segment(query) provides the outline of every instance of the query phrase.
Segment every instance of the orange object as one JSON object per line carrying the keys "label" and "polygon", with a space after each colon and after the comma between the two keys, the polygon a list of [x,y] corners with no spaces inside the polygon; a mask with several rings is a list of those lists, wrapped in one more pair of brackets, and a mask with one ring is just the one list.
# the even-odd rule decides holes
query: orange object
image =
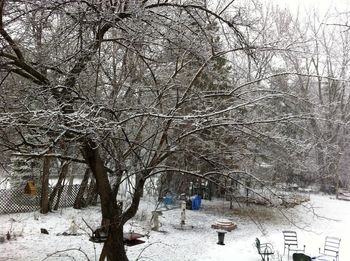
{"label": "orange object", "polygon": [[25,194],[34,195],[36,195],[37,190],[36,189],[35,183],[32,179],[32,181],[28,181],[25,187]]}

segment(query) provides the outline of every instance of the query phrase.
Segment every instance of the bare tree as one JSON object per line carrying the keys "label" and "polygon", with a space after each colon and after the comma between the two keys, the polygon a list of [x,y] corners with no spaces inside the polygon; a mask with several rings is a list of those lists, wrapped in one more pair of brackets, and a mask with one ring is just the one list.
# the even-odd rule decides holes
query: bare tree
{"label": "bare tree", "polygon": [[[86,163],[94,176],[101,201],[102,227],[108,235],[99,260],[127,260],[123,242],[123,226],[137,211],[145,182],[148,178],[169,168],[162,164],[170,155],[174,154],[185,139],[209,128],[222,125],[216,122],[216,117],[233,109],[223,106],[213,107],[204,105],[212,101],[212,95],[206,96],[206,82],[198,80],[205,74],[209,76],[216,59],[230,52],[245,52],[249,49],[235,21],[211,11],[204,2],[196,3],[165,2],[61,1],[1,1],[0,2],[0,40],[1,86],[18,91],[17,97],[23,98],[15,102],[13,107],[3,107],[0,122],[6,133],[14,130],[13,135],[3,142],[7,147],[23,156],[48,159],[52,157]],[[232,50],[215,49],[209,28],[214,22],[230,29],[234,37]],[[131,201],[123,206],[116,201],[120,186],[124,180],[129,180],[133,186]],[[79,147],[80,156],[65,155],[59,143],[65,143],[70,152]],[[7,103],[10,98],[3,98]]]}
{"label": "bare tree", "polygon": [[[309,171],[313,174],[311,179],[321,184],[321,190],[328,192],[336,192],[341,184],[341,176],[346,177],[346,173],[340,174],[340,166],[347,156],[348,133],[347,129],[349,109],[349,95],[346,90],[348,85],[349,49],[349,32],[338,27],[331,26],[327,24],[333,18],[328,15],[321,18],[315,12],[308,22],[303,25],[296,22],[294,31],[302,43],[295,51],[300,55],[294,55],[290,53],[285,54],[287,64],[300,76],[289,79],[292,84],[285,84],[287,90],[295,93],[299,92],[301,96],[298,103],[298,111],[306,116],[306,121],[298,126],[299,132],[297,138],[303,141],[305,148],[304,154]],[[342,19],[340,15],[336,19]]]}

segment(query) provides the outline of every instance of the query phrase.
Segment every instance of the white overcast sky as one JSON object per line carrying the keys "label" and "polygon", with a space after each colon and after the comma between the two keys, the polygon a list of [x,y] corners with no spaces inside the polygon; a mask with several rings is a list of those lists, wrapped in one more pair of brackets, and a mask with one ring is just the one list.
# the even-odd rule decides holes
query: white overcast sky
{"label": "white overcast sky", "polygon": [[328,11],[333,12],[336,10],[340,12],[349,11],[350,9],[350,0],[264,0],[267,2],[272,2],[276,3],[281,6],[285,6],[291,9],[292,12],[296,12],[298,9],[302,12],[313,9],[313,8],[318,9],[322,13],[324,13]]}

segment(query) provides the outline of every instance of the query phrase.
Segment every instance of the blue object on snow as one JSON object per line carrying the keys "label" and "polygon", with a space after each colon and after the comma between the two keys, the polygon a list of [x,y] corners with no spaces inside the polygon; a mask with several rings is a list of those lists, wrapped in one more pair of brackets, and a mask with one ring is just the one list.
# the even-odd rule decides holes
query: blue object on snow
{"label": "blue object on snow", "polygon": [[192,206],[192,210],[199,210],[201,205],[201,197],[197,195],[196,195],[192,197],[191,198]]}
{"label": "blue object on snow", "polygon": [[167,205],[173,205],[174,203],[174,197],[172,195],[168,195],[164,197],[163,200],[164,204]]}

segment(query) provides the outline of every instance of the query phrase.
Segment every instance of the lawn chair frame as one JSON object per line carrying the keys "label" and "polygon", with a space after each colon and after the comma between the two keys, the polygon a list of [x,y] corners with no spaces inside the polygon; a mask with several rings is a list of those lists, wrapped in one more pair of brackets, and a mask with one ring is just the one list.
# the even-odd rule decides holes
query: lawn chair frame
{"label": "lawn chair frame", "polygon": [[260,241],[257,237],[256,240],[255,245],[262,259],[262,261],[269,261],[269,256],[274,255],[274,250],[272,244],[268,243],[260,243]]}
{"label": "lawn chair frame", "polygon": [[341,239],[337,237],[326,236],[324,245],[323,250],[323,252],[321,252],[321,248],[319,248],[319,253],[326,256],[330,257],[335,258],[335,261],[338,261],[339,259],[339,250]]}
{"label": "lawn chair frame", "polygon": [[288,251],[288,258],[290,254],[290,252],[300,253],[305,253],[305,245],[303,245],[303,249],[299,249],[298,246],[297,232],[289,230],[285,230],[283,231],[282,231],[284,238],[284,249],[283,256],[285,253],[286,248]]}

